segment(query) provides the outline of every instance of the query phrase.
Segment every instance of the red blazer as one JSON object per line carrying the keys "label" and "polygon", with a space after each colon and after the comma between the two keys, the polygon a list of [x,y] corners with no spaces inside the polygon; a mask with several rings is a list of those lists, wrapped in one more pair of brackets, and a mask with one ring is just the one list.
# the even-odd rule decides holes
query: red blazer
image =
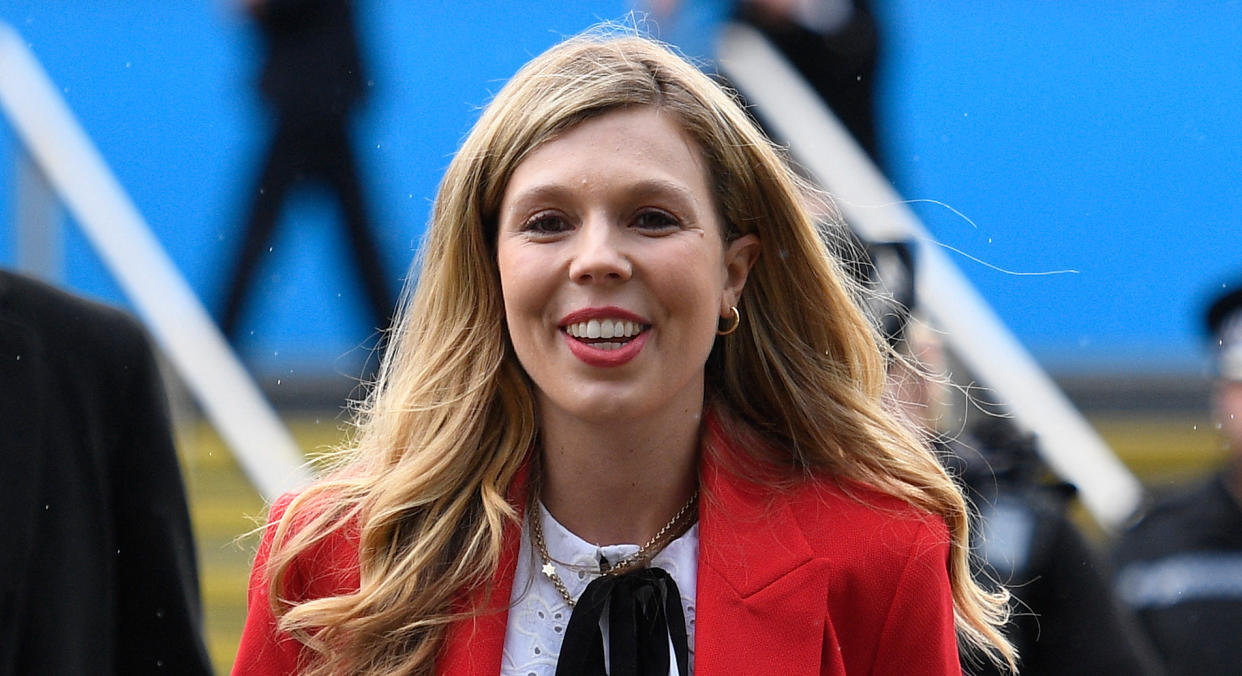
{"label": "red blazer", "polygon": [[[718,459],[725,453],[740,457],[713,422],[708,422],[701,468],[700,541],[696,605],[695,676],[745,675],[879,674],[923,675],[960,674],[947,565],[949,539],[943,521],[866,487],[852,486],[848,495],[834,481],[807,481],[780,493],[726,470]],[[476,592],[473,600],[495,610],[451,625],[437,672],[446,676],[496,676],[499,672],[519,540],[518,526],[511,526],[490,600]],[[249,612],[233,674],[296,674],[302,645],[277,630],[268,606],[264,568],[274,529],[269,529],[260,546],[250,583]],[[341,532],[296,563],[288,579],[290,596],[306,599],[358,590],[356,536]],[[271,520],[278,520],[289,500],[288,495],[273,506]]]}

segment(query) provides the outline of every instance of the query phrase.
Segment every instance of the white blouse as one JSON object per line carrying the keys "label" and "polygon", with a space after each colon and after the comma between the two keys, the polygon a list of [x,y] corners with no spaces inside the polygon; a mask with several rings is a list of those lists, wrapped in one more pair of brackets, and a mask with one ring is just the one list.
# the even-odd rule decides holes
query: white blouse
{"label": "white blouse", "polygon": [[[554,676],[561,644],[572,610],[550,580],[540,572],[542,564],[528,536],[529,529],[524,523],[512,592],[501,667],[501,676]],[[540,503],[538,513],[542,521],[545,542],[550,558],[571,566],[554,563],[558,575],[573,598],[578,599],[589,583],[599,576],[598,560],[601,555],[610,561],[618,561],[638,551],[638,544],[598,546],[581,539],[556,521]],[[665,569],[677,584],[686,621],[689,669],[692,675],[694,662],[695,607],[698,549],[698,526],[696,522],[685,534],[673,541],[653,558],[651,565]],[[600,621],[605,646],[608,646],[608,616],[605,611]],[[672,649],[670,638],[670,676],[679,676]]]}

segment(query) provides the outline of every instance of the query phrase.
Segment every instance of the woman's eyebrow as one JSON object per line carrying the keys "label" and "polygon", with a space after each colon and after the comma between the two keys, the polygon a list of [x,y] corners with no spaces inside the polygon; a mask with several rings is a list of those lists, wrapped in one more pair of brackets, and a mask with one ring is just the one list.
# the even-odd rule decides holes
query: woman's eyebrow
{"label": "woman's eyebrow", "polygon": [[642,196],[669,196],[693,203],[698,203],[694,192],[682,183],[663,179],[653,178],[639,181],[629,187],[631,191]]}
{"label": "woman's eyebrow", "polygon": [[535,202],[560,199],[567,196],[571,192],[561,183],[548,182],[524,188],[510,198],[504,200],[505,205],[510,208],[530,202]]}
{"label": "woman's eyebrow", "polygon": [[[626,194],[641,198],[662,197],[678,199],[690,203],[698,203],[693,191],[682,183],[660,178],[644,178],[619,187],[609,188],[613,190],[623,190]],[[507,211],[523,206],[531,202],[551,201],[575,198],[574,190],[560,182],[548,182],[524,188],[510,199],[506,200],[505,209]]]}

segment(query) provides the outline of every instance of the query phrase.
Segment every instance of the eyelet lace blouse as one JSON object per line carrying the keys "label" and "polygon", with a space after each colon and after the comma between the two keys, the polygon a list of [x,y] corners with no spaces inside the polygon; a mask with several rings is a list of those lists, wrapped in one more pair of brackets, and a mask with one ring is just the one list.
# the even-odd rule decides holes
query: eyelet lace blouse
{"label": "eyelet lace blouse", "polygon": [[[502,676],[554,676],[562,639],[572,611],[550,580],[540,572],[542,564],[528,534],[529,528],[524,524],[515,574],[502,659]],[[540,503],[537,513],[542,520],[545,543],[558,575],[575,600],[599,574],[598,562],[601,555],[610,561],[618,561],[638,551],[638,544],[598,546],[581,539],[556,521]],[[699,531],[697,522],[685,534],[673,541],[653,558],[651,565],[665,569],[673,578],[679,588],[688,637],[690,672],[694,665],[695,609]],[[601,619],[604,645],[608,645],[608,616],[606,611]],[[675,660],[670,657],[670,676],[679,676]]]}

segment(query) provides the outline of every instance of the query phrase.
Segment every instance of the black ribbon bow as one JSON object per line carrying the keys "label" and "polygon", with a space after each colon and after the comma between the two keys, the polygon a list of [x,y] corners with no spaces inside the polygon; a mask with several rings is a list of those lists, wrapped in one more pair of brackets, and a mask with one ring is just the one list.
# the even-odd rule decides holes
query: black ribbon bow
{"label": "black ribbon bow", "polygon": [[576,603],[566,629],[556,670],[556,676],[606,676],[600,617],[607,605],[609,612],[609,656],[612,676],[667,676],[669,672],[669,638],[671,638],[679,675],[688,675],[688,640],[678,587],[670,575],[661,568],[644,568],[616,576],[603,576],[591,582]]}

